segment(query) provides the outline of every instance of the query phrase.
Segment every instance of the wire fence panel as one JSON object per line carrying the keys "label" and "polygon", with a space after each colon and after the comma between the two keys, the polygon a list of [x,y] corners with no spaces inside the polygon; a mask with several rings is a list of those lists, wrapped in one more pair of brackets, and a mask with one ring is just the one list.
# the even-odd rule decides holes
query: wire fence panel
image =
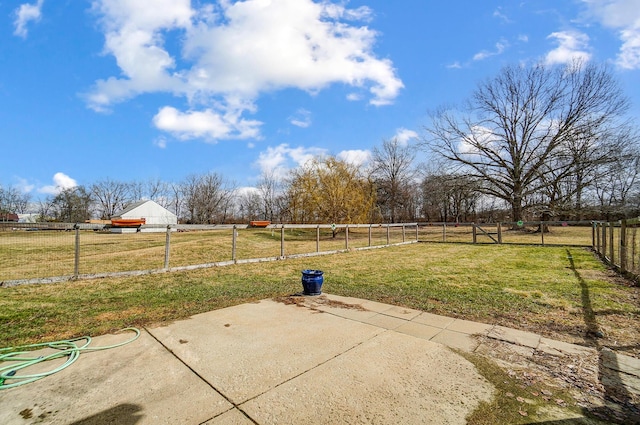
{"label": "wire fence panel", "polygon": [[628,220],[623,220],[616,222],[596,222],[593,226],[593,247],[606,262],[617,269],[624,274],[640,282],[640,217],[637,218]]}
{"label": "wire fence panel", "polygon": [[[409,242],[488,243],[503,243],[595,246],[600,239],[599,251],[606,257],[615,259],[621,256],[619,229],[614,227],[596,228],[589,223],[522,223],[433,223],[322,225],[270,225],[266,228],[241,225],[174,225],[166,227],[143,226],[129,229],[115,229],[102,225],[48,223],[23,225],[0,223],[0,286],[48,279],[81,278],[118,273],[136,273],[163,270],[204,267],[241,260],[276,259],[291,256],[384,246]],[[637,255],[640,236],[630,232],[626,249],[629,267],[634,268],[640,261]]]}
{"label": "wire fence panel", "polygon": [[426,223],[420,225],[418,233],[418,240],[425,242],[446,242],[446,225],[442,223]]}
{"label": "wire fence panel", "polygon": [[140,232],[132,233],[116,234],[109,232],[80,231],[79,240],[79,261],[78,274],[95,274],[124,272],[134,270],[159,269],[163,267],[164,257],[165,235],[161,233],[144,233]]}
{"label": "wire fence panel", "polygon": [[[215,230],[170,231],[169,267],[181,267],[193,265],[214,263],[230,260],[232,255],[231,251],[233,236],[233,229]],[[163,234],[162,259],[165,253],[164,248],[166,234]]]}
{"label": "wire fence panel", "polygon": [[61,275],[72,275],[74,271],[75,245],[75,237],[73,232],[56,230],[37,230],[36,228],[18,229],[11,228],[0,232],[0,281],[9,280],[42,278]]}
{"label": "wire fence panel", "polygon": [[592,246],[592,226],[590,222],[519,222],[517,223],[502,223],[502,242],[506,244],[512,243],[523,244],[558,245],[567,245]]}
{"label": "wire fence panel", "polygon": [[[238,230],[237,241],[236,255],[238,259],[243,259],[254,258],[258,251],[261,257],[270,258],[280,256],[281,246],[281,229],[275,228],[266,229],[256,228],[250,228]],[[227,259],[232,259],[230,254]]]}

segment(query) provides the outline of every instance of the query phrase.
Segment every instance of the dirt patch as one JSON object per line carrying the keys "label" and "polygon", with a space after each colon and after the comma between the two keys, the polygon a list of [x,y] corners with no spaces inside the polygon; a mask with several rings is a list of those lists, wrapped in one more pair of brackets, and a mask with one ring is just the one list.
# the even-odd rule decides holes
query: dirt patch
{"label": "dirt patch", "polygon": [[272,300],[288,305],[295,305],[299,307],[303,307],[308,308],[314,311],[323,312],[317,307],[322,306],[346,309],[351,309],[361,311],[369,311],[360,304],[351,304],[329,299],[325,295],[315,296],[305,296],[301,294],[294,294],[289,296],[277,297]]}
{"label": "dirt patch", "polygon": [[[602,376],[616,372],[607,369],[603,364],[602,351],[591,350],[584,353],[565,353],[561,355],[554,355],[540,350],[528,349],[505,342],[483,336],[475,336],[482,345],[477,353],[495,362],[511,377],[517,379],[521,388],[532,389],[530,393],[547,401],[557,402],[560,407],[565,404],[575,406],[585,414],[608,423],[640,424],[640,393],[633,393],[620,382],[605,381]],[[569,395],[571,399],[555,397],[553,387],[558,391]],[[536,390],[542,386],[549,389],[544,391]]]}

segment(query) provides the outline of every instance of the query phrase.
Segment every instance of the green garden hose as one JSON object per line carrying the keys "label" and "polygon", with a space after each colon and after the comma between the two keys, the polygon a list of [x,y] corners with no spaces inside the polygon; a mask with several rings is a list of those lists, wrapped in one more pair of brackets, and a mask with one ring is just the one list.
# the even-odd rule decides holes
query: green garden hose
{"label": "green garden hose", "polygon": [[[129,327],[118,332],[127,331],[131,331],[136,334],[130,339],[121,343],[107,346],[95,347],[89,347],[92,338],[88,336],[46,343],[33,344],[14,347],[0,348],[0,365],[4,362],[11,362],[6,366],[0,366],[0,390],[12,388],[27,384],[56,373],[64,369],[69,366],[77,360],[81,352],[105,350],[125,345],[135,340],[140,336],[140,332],[137,328]],[[61,365],[46,372],[40,373],[19,375],[18,371],[22,370],[43,362],[64,357],[68,359]],[[51,354],[37,357],[30,356],[34,350],[44,349],[42,348],[51,348],[59,351]],[[81,341],[86,341],[82,344],[77,343]]]}

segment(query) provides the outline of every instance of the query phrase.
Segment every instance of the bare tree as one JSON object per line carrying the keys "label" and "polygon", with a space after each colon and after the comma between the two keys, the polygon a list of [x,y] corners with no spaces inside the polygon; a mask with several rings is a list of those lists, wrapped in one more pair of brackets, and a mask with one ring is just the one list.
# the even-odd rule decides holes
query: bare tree
{"label": "bare tree", "polygon": [[619,152],[618,160],[614,162],[610,162],[604,165],[600,178],[594,181],[593,190],[599,212],[603,217],[609,220],[624,218],[636,212],[637,206],[634,202],[640,192],[640,150],[637,146],[627,145],[624,149]]}
{"label": "bare tree", "polygon": [[263,217],[263,207],[264,205],[263,198],[257,189],[252,188],[242,192],[236,197],[237,219],[245,222],[257,219]]}
{"label": "bare tree", "polygon": [[168,183],[168,196],[171,202],[165,207],[167,208],[175,213],[179,220],[183,219],[182,213],[184,205],[184,189],[182,183]]}
{"label": "bare tree", "polygon": [[171,193],[169,184],[157,178],[147,180],[146,185],[146,197],[151,200],[166,208],[172,205],[172,200],[170,194]]}
{"label": "bare tree", "polygon": [[146,199],[151,200],[166,208],[173,206],[173,203],[171,185],[157,178],[153,178],[145,181],[135,181],[128,184],[131,200],[136,201]]}
{"label": "bare tree", "polygon": [[55,196],[51,202],[51,210],[54,220],[62,222],[75,223],[83,222],[91,218],[92,214],[92,207],[93,201],[91,192],[87,190],[84,186],[76,186],[76,187],[63,190]]}
{"label": "bare tree", "polygon": [[181,192],[184,199],[188,222],[200,224],[208,224],[221,223],[226,221],[228,215],[231,211],[234,190],[230,184],[226,182],[220,174],[214,173],[209,173],[202,175],[192,175],[186,178],[182,184],[182,188]]}
{"label": "bare tree", "polygon": [[53,212],[54,208],[53,204],[54,198],[52,197],[47,197],[38,201],[38,213],[37,222],[44,222],[48,221],[53,220],[54,213]]}
{"label": "bare tree", "polygon": [[411,145],[401,143],[396,139],[382,141],[382,148],[374,147],[372,154],[372,175],[377,191],[377,204],[384,218],[391,223],[413,218],[415,211],[413,207],[413,193],[415,186],[416,171],[414,167],[415,151]]}
{"label": "bare tree", "polygon": [[439,221],[445,222],[450,221],[461,222],[473,220],[477,212],[477,205],[480,195],[478,182],[465,175],[449,174],[443,172],[438,174],[430,174],[425,177],[422,182],[423,198],[423,212],[427,219],[435,218]]}
{"label": "bare tree", "polygon": [[592,64],[575,63],[564,67],[548,68],[543,65],[506,67],[495,77],[479,85],[469,101],[466,113],[459,115],[450,111],[442,111],[433,117],[432,126],[426,130],[431,136],[426,142],[437,153],[459,167],[459,171],[483,182],[480,189],[485,193],[509,203],[513,222],[522,219],[527,200],[552,184],[548,177],[565,178],[577,165],[567,157],[570,143],[583,138],[591,143],[589,152],[598,152],[607,139],[600,136],[610,132],[619,124],[618,120],[628,107],[628,101],[606,67]]}
{"label": "bare tree", "polygon": [[281,190],[282,183],[275,173],[267,171],[263,173],[257,185],[262,200],[263,208],[262,215],[265,220],[268,220],[273,222],[276,215],[277,203],[277,199]]}
{"label": "bare tree", "polygon": [[25,213],[28,207],[30,199],[30,195],[26,193],[22,193],[14,187],[4,188],[0,185],[0,214],[13,213],[17,214],[21,213]]}
{"label": "bare tree", "polygon": [[105,179],[93,184],[90,188],[90,191],[97,203],[97,212],[100,218],[104,220],[110,219],[118,212],[125,208],[131,202],[130,187],[127,183],[108,179]]}

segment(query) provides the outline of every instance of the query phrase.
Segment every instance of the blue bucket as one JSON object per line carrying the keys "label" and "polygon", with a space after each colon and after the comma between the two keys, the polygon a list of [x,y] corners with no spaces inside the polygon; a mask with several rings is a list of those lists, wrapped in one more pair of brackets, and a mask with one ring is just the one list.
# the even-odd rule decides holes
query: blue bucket
{"label": "blue bucket", "polygon": [[324,280],[323,275],[323,271],[319,270],[302,270],[302,279],[303,291],[304,295],[320,295],[322,286]]}

